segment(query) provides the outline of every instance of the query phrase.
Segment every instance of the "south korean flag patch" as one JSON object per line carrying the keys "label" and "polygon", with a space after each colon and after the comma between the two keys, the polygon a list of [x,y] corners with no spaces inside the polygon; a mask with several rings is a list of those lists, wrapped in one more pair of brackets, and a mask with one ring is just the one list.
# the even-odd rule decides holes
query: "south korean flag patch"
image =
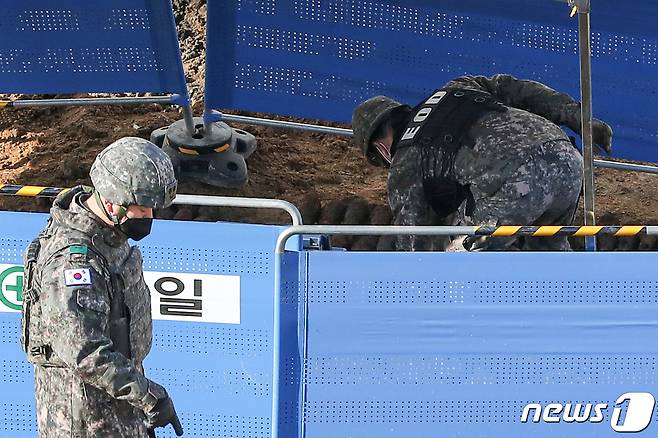
{"label": "south korean flag patch", "polygon": [[92,285],[91,272],[89,268],[80,268],[78,269],[69,269],[64,271],[65,283],[66,286]]}

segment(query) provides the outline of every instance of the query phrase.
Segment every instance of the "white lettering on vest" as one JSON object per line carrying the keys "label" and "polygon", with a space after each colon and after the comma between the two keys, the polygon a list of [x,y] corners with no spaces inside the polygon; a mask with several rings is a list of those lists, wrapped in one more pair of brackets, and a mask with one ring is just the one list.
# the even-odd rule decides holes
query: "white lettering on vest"
{"label": "white lettering on vest", "polygon": [[400,141],[412,140],[419,131],[421,127],[423,122],[427,119],[436,105],[447,95],[447,91],[438,91],[425,101],[424,105],[429,105],[427,106],[423,106],[415,115],[413,119],[413,123],[417,123],[421,125],[407,127],[403,136],[402,136]]}
{"label": "white lettering on vest", "polygon": [[413,120],[416,123],[420,123],[424,121],[431,112],[433,108],[427,107],[422,107],[415,116]]}
{"label": "white lettering on vest", "polygon": [[402,135],[401,141],[406,140],[413,139],[414,137],[420,129],[420,126],[414,126],[416,127],[411,127],[407,128],[403,136]]}
{"label": "white lettering on vest", "polygon": [[434,105],[440,102],[441,99],[447,94],[446,91],[438,91],[428,99],[425,103],[426,104],[430,105]]}

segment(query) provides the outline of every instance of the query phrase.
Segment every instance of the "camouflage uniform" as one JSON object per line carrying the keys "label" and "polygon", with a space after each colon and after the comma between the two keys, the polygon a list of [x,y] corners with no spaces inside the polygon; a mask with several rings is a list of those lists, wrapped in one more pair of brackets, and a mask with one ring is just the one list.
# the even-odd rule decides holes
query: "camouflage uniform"
{"label": "camouflage uniform", "polygon": [[[571,224],[577,206],[583,175],[582,157],[558,125],[565,125],[580,133],[580,105],[569,96],[555,91],[537,82],[518,80],[508,75],[497,75],[490,78],[479,76],[464,76],[449,82],[444,89],[470,89],[489,93],[509,108],[506,112],[493,111],[486,114],[472,126],[468,134],[473,144],[461,148],[455,157],[454,173],[459,183],[469,188],[473,198],[470,203],[464,202],[453,217],[441,219],[436,216],[426,198],[423,187],[423,174],[420,170],[420,148],[410,147],[397,151],[392,160],[388,182],[389,202],[397,225],[435,225],[450,222],[465,225],[530,225]],[[513,245],[518,238],[484,237],[467,239],[467,249],[503,250]],[[524,241],[524,249],[570,250],[567,238],[531,238]],[[398,239],[398,248],[404,250],[438,249],[431,239],[404,235]]]}
{"label": "camouflage uniform", "polygon": [[[141,257],[138,248],[130,248],[126,236],[116,229],[109,227],[81,205],[87,191],[77,188],[57,198],[51,212],[50,223],[40,236],[41,246],[33,279],[39,281],[39,295],[40,315],[31,319],[29,344],[31,348],[48,345],[52,352],[46,351],[42,354],[29,354],[34,363],[39,431],[42,437],[97,436],[136,437],[146,436],[142,409],[148,394],[148,380],[144,377],[141,363],[151,348],[150,294],[141,274]],[[118,276],[124,285],[125,300],[131,315],[131,341],[132,361],[115,351],[109,333],[111,300],[115,299],[110,276]],[[83,286],[65,286],[64,270],[90,269],[92,284]]]}
{"label": "camouflage uniform", "polygon": [[[152,331],[150,293],[143,277],[141,253],[138,248],[129,246],[127,236],[118,228],[107,224],[82,204],[94,193],[91,188],[77,187],[60,195],[54,202],[48,224],[26,253],[25,303],[23,310],[23,344],[29,360],[34,365],[38,428],[41,438],[77,437],[147,437],[146,416],[166,394],[164,388],[146,378],[142,364],[151,347]],[[122,339],[113,332],[120,315],[113,311],[120,307],[129,322]],[[36,263],[29,263],[37,248]],[[91,276],[86,281],[83,277],[87,273]]]}

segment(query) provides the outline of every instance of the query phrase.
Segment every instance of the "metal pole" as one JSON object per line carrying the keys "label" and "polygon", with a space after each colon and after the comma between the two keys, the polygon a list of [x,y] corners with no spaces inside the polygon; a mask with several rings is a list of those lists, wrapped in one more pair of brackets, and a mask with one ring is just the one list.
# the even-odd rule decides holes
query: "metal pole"
{"label": "metal pole", "polygon": [[[350,129],[331,127],[326,126],[284,121],[222,113],[222,119],[229,122],[249,124],[265,126],[277,128],[286,128],[304,131],[313,132],[346,137],[352,137],[354,132]],[[593,161],[594,166],[598,167],[614,169],[658,174],[658,167],[654,166],[640,165],[598,159]]]}
{"label": "metal pole", "polygon": [[286,128],[306,131],[320,133],[329,134],[348,137],[352,136],[352,130],[350,129],[331,127],[326,126],[292,122],[267,119],[244,116],[228,114],[223,113],[221,118],[225,121],[240,123],[259,125],[278,128]]}
{"label": "metal pole", "polygon": [[[9,101],[0,101],[0,103],[5,103],[5,105],[0,105],[1,109],[3,106],[21,108],[19,107],[37,107],[86,106],[117,105],[132,105],[152,103],[169,104],[175,104],[175,101],[179,100],[179,95],[172,95],[168,96],[121,97],[93,98],[74,98],[52,99],[19,100]],[[186,127],[191,136],[197,133],[196,132],[191,105],[182,105],[183,114]]]}
{"label": "metal pole", "polygon": [[658,167],[654,166],[642,165],[604,160],[594,159],[594,166],[597,167],[613,169],[618,170],[639,172],[643,173],[658,174]]}
{"label": "metal pole", "polygon": [[295,205],[287,201],[274,199],[260,198],[249,198],[231,197],[178,194],[174,200],[174,204],[232,207],[276,209],[286,211],[290,216],[294,226],[303,224],[302,215]]}
{"label": "metal pole", "polygon": [[426,235],[441,236],[464,235],[473,235],[478,231],[479,226],[390,226],[386,225],[364,226],[342,225],[304,225],[290,227],[281,232],[277,240],[276,249],[276,254],[283,254],[287,240],[294,235],[307,234],[366,235]]}
{"label": "metal pole", "polygon": [[193,136],[197,133],[195,126],[191,104],[188,103],[187,105],[183,105],[182,107],[185,124],[191,138]]}
{"label": "metal pole", "polygon": [[[595,193],[593,169],[592,111],[591,70],[590,22],[590,7],[589,0],[579,1],[577,6],[579,34],[581,98],[581,131],[583,143],[584,181],[583,189],[584,195],[584,224],[588,226],[595,225]],[[589,251],[596,251],[596,237],[585,237],[585,248]]]}
{"label": "metal pole", "polygon": [[490,236],[499,237],[526,236],[531,237],[582,236],[609,235],[619,237],[639,235],[658,235],[658,226],[635,225],[589,226],[523,226],[517,225],[495,226],[397,226],[381,225],[369,226],[347,225],[303,225],[289,227],[281,232],[277,241],[276,250],[278,254],[283,253],[286,241],[292,236],[302,234],[361,235],[409,235],[442,236],[462,235],[471,236]]}
{"label": "metal pole", "polygon": [[[212,131],[213,122],[205,120],[205,111],[204,112],[204,135],[209,136],[211,135]],[[207,111],[209,111],[210,110],[205,110]]]}
{"label": "metal pole", "polygon": [[203,116],[203,124],[204,134],[209,137],[212,133],[212,127],[215,122],[223,121],[223,113],[214,111],[205,106]]}
{"label": "metal pole", "polygon": [[[295,205],[287,201],[275,199],[259,198],[228,197],[204,195],[192,195],[178,194],[174,200],[174,204],[196,205],[226,207],[253,208],[259,208],[283,210],[290,215],[293,226],[302,225],[302,215]],[[0,184],[0,195],[54,198],[71,188],[65,188],[42,186],[30,186],[22,185]]]}
{"label": "metal pole", "polygon": [[170,104],[176,99],[177,95],[171,95],[169,96],[155,96],[133,97],[118,97],[96,98],[74,98],[52,99],[16,100],[7,102],[7,106],[12,107],[32,107],[41,106],[48,107],[71,106],[100,105],[128,105],[153,103]]}
{"label": "metal pole", "polygon": [[279,389],[280,377],[280,350],[281,346],[280,321],[281,277],[281,267],[283,254],[277,252],[274,257],[274,280],[275,284],[273,302],[273,332],[274,342],[272,356],[272,390],[271,413],[271,425],[270,438],[278,438],[279,418],[279,409],[280,393]]}
{"label": "metal pole", "polygon": [[[340,128],[309,124],[284,121],[228,114],[222,112],[222,119],[231,122],[258,125],[279,128],[287,128],[304,131],[313,132],[346,137],[352,137],[353,133],[351,129]],[[609,168],[613,169],[658,174],[658,166],[639,165],[628,163],[617,162],[606,160],[597,159],[592,161],[595,167]]]}

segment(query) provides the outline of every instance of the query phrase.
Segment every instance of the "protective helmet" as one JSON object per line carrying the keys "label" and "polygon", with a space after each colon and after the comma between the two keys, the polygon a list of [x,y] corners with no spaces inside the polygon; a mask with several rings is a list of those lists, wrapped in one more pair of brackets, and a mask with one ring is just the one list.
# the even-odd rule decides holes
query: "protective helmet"
{"label": "protective helmet", "polygon": [[361,148],[364,155],[368,157],[368,151],[372,137],[379,126],[393,110],[404,105],[386,96],[375,96],[362,103],[354,110],[352,118],[352,125],[354,140]]}
{"label": "protective helmet", "polygon": [[124,137],[111,144],[98,154],[91,168],[90,175],[92,183],[98,193],[114,204],[123,206],[136,205],[149,208],[166,208],[171,204],[176,195],[177,184],[172,163],[168,155],[154,144],[147,140],[135,137]]}

